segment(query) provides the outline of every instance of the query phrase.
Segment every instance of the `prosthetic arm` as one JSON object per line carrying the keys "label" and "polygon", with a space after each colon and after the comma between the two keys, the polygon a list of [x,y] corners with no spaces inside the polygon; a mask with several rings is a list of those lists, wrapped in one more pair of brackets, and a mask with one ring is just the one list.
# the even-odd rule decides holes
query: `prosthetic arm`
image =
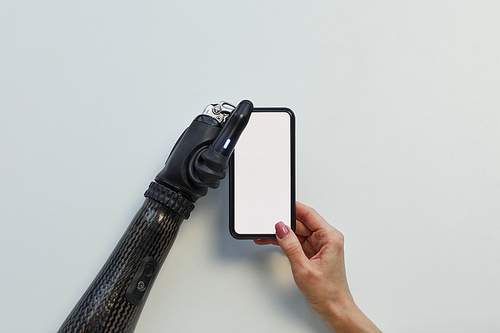
{"label": "prosthetic arm", "polygon": [[230,156],[239,137],[246,125],[253,109],[252,102],[244,100],[235,108],[227,103],[208,105],[202,115],[197,116],[177,141],[170,154],[162,171],[158,174],[145,193],[146,199],[108,259],[87,290],[65,320],[58,332],[92,333],[133,332],[153,283],[174,241],[182,221],[188,219],[196,201],[207,193],[208,187],[217,188],[224,177]]}

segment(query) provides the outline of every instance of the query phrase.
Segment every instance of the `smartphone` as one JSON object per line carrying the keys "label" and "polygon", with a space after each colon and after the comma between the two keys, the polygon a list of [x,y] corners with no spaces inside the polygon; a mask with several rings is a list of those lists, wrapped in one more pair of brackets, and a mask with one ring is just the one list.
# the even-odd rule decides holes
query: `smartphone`
{"label": "smartphone", "polygon": [[291,109],[282,107],[267,107],[265,108],[254,108],[250,117],[249,121],[236,146],[230,161],[230,234],[237,239],[275,239],[275,224],[281,221],[295,230],[295,115]]}

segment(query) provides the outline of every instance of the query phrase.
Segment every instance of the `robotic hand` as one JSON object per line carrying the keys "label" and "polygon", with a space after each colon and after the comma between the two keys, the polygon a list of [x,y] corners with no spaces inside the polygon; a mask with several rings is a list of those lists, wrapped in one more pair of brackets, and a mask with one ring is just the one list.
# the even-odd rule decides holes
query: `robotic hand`
{"label": "robotic hand", "polygon": [[230,156],[239,137],[248,122],[253,106],[251,102],[244,100],[229,114],[228,108],[235,108],[226,103],[222,102],[218,105],[209,105],[201,116],[196,117],[188,129],[179,138],[166,162],[165,167],[156,177],[156,182],[179,192],[192,202],[207,194],[207,187],[218,188],[220,180],[224,178]]}
{"label": "robotic hand", "polygon": [[224,178],[230,156],[239,137],[247,124],[253,108],[252,102],[244,100],[235,107],[227,103],[209,105],[201,115],[197,116],[177,141],[166,162],[164,168],[150,185],[145,194],[145,201],[105,264],[82,297],[65,320],[58,332],[90,332],[94,333],[115,332],[133,332],[154,280],[172,245],[183,220],[188,219],[196,201],[207,193],[208,188],[218,188],[220,180]]}

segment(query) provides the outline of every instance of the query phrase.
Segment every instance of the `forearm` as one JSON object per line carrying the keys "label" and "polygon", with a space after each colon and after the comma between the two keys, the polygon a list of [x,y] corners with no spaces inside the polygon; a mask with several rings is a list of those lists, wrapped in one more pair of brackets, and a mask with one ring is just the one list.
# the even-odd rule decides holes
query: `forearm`
{"label": "forearm", "polygon": [[[162,193],[150,189],[147,193],[148,197],[136,215],[108,260],[61,327],[58,332],[62,333],[71,332],[133,332],[148,294],[151,289],[155,277],[166,257],[173,243],[180,225],[184,219],[179,213],[171,208],[168,202],[164,202]],[[141,278],[140,287],[138,281],[133,282],[136,276]],[[147,263],[149,271],[144,271]]]}
{"label": "forearm", "polygon": [[324,311],[319,314],[336,333],[351,333],[355,332],[364,333],[382,333],[375,325],[357,306],[350,295],[344,299],[335,301],[324,307]]}

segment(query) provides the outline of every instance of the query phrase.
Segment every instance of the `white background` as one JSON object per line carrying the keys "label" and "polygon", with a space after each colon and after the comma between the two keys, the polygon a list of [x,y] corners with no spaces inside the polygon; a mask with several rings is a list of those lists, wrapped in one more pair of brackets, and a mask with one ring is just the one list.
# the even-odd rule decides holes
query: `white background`
{"label": "white background", "polygon": [[[350,287],[359,307],[385,332],[500,332],[500,281],[500,3],[496,1],[155,1],[4,1],[0,1],[0,282],[0,332],[55,332],[109,255],[143,200],[141,196],[162,165],[179,134],[206,105],[223,99],[234,103],[248,98],[257,106],[289,106],[297,116],[297,199],[314,207],[346,236],[346,260]],[[329,332],[293,285],[287,262],[277,249],[231,239],[228,232],[228,186],[227,182],[198,202],[192,217],[184,223],[151,294],[135,332]]]}

